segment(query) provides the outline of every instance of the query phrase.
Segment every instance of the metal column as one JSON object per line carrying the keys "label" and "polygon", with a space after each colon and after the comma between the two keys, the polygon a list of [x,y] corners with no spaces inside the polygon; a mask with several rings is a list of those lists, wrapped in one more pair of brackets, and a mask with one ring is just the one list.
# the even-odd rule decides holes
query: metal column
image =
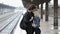
{"label": "metal column", "polygon": [[43,2],[41,5],[41,19],[43,19]]}
{"label": "metal column", "polygon": [[58,29],[58,0],[54,0],[54,29]]}
{"label": "metal column", "polygon": [[46,10],[45,15],[45,21],[48,21],[48,2],[46,2],[45,12]]}

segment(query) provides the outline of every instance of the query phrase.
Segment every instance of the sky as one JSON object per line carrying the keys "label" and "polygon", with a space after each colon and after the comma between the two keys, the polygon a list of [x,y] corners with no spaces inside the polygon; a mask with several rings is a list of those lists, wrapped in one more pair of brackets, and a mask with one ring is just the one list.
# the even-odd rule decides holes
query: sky
{"label": "sky", "polygon": [[[1,3],[12,6],[17,7],[23,7],[22,1],[20,0],[0,0],[0,4]],[[49,3],[52,4],[53,4],[53,0]],[[60,0],[58,0],[58,4],[60,4]]]}
{"label": "sky", "polygon": [[22,6],[23,8],[22,1],[20,0],[0,0],[0,4],[1,3],[12,6],[17,7],[18,7]]}

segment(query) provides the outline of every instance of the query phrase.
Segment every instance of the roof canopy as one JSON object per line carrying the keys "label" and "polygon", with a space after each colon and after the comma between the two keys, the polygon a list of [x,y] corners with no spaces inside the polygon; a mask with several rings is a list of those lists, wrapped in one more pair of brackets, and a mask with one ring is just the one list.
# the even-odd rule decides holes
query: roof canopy
{"label": "roof canopy", "polygon": [[51,1],[49,0],[22,0],[24,7],[26,7],[26,8],[30,5],[28,4],[33,4],[37,5],[47,2]]}

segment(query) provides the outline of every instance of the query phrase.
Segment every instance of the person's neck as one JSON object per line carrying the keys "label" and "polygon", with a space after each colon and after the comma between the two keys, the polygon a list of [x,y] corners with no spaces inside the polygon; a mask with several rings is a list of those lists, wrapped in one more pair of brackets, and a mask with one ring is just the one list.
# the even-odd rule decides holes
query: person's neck
{"label": "person's neck", "polygon": [[27,12],[31,12],[29,9]]}

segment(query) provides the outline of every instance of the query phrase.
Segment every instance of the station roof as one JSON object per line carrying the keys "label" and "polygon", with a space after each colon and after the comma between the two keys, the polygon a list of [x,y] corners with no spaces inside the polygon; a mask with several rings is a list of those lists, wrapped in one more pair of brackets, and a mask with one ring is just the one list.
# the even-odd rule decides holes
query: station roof
{"label": "station roof", "polygon": [[52,0],[22,0],[24,6],[25,8],[28,3],[29,3],[37,5],[47,2],[50,2]]}
{"label": "station roof", "polygon": [[40,4],[45,2],[49,2],[51,0],[21,0],[23,1],[33,3],[40,3]]}

